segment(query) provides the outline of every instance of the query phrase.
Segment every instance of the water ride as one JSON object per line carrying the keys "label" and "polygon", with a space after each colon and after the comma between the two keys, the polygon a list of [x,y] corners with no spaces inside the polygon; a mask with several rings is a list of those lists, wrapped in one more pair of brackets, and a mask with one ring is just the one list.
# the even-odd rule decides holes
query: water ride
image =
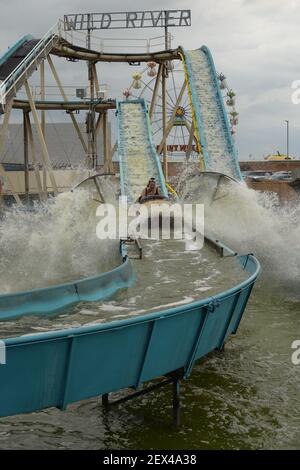
{"label": "water ride", "polygon": [[[17,336],[2,336],[6,354],[6,364],[0,367],[0,417],[31,412],[51,407],[66,409],[70,403],[102,395],[104,405],[108,405],[108,394],[127,388],[136,390],[132,397],[140,393],[140,386],[160,377],[160,385],[174,384],[174,410],[179,413],[179,381],[189,377],[196,362],[216,350],[223,350],[225,343],[232,334],[236,334],[252,290],[260,271],[259,261],[250,253],[239,254],[216,236],[203,230],[204,249],[207,257],[222,262],[233,274],[229,284],[218,282],[212,295],[203,295],[204,289],[199,278],[190,278],[187,284],[194,286],[193,293],[178,299],[173,291],[174,301],[160,303],[155,279],[161,271],[152,272],[144,260],[155,251],[155,245],[136,236],[135,241],[139,250],[146,250],[137,262],[130,254],[130,232],[109,244],[104,240],[88,238],[89,242],[76,245],[76,240],[87,220],[93,228],[96,222],[95,208],[109,204],[116,207],[119,197],[134,205],[138,200],[140,208],[171,208],[174,201],[182,205],[190,203],[214,206],[215,202],[231,194],[233,186],[243,184],[235,147],[221,91],[222,81],[216,72],[211,54],[206,45],[191,52],[181,48],[144,54],[105,54],[90,47],[79,46],[65,24],[60,21],[41,40],[24,37],[0,59],[0,76],[3,81],[0,86],[1,110],[4,115],[3,134],[7,131],[10,113],[14,106],[22,106],[17,100],[17,92],[24,86],[27,96],[27,104],[33,116],[40,140],[44,167],[52,186],[53,201],[47,200],[47,188],[43,187],[38,167],[34,171],[41,204],[31,213],[27,211],[22,220],[30,238],[36,233],[30,229],[33,220],[40,221],[39,236],[48,240],[44,214],[50,217],[58,235],[57,246],[69,235],[77,248],[76,252],[66,245],[60,256],[68,255],[69,266],[68,279],[61,283],[52,277],[52,283],[31,289],[32,279],[28,274],[18,281],[16,268],[14,286],[22,285],[22,289],[15,290],[8,285],[8,291],[0,293],[0,327],[11,320],[22,326]],[[35,102],[27,80],[37,67],[42,67],[46,57],[59,87],[82,145],[93,168],[89,168],[90,174],[72,188],[70,192],[60,194],[37,113],[37,106],[51,106],[44,99],[43,103]],[[196,144],[200,165],[198,170],[182,177],[174,191],[168,182],[166,154],[166,138],[170,129],[164,124],[165,134],[160,146],[163,159],[153,141],[151,122],[160,80],[165,80],[171,60],[181,60],[184,67],[184,90],[187,89],[193,116],[192,126],[183,120],[185,113],[178,97],[172,115],[175,126],[184,125],[189,131],[188,153]],[[100,100],[95,64],[100,61],[134,63],[151,62],[160,66],[150,108],[144,97],[131,97],[129,91],[125,100]],[[89,131],[88,150],[72,111],[80,105],[66,99],[50,55],[88,62],[91,80],[90,103],[94,104],[88,120]],[[98,306],[111,298],[122,308],[118,295],[128,297],[138,282],[140,295],[148,288],[153,289],[151,297],[157,301],[155,306],[147,306],[133,316],[128,315],[121,319],[109,318],[102,322],[97,315],[93,324],[51,329],[52,320],[64,314],[71,320],[77,308],[94,303]],[[167,264],[172,251],[174,277],[180,276],[181,266],[190,258],[189,270],[196,276],[191,266],[205,261],[188,240],[182,239],[182,245],[164,245],[164,240],[156,241],[166,247],[162,258],[153,258],[152,262]],[[116,111],[117,140],[116,145],[120,173],[115,171],[107,144],[106,126],[107,112],[112,106]],[[94,114],[98,110],[104,133],[105,171],[99,172],[94,164],[95,150],[93,136],[96,132]],[[10,259],[10,240],[3,235],[12,227],[17,235],[18,217],[13,209],[7,212],[1,224],[3,240],[3,270]],[[74,217],[69,234],[61,228],[62,206],[74,201]],[[22,203],[11,176],[1,165],[1,173],[17,206]],[[30,329],[35,320],[47,322],[48,330],[35,333]],[[105,262],[100,273],[97,262],[113,251],[114,267]],[[155,179],[158,190],[155,194],[142,193],[151,179]],[[31,126],[26,117],[26,128],[31,142]],[[54,264],[59,263],[58,253],[53,253],[51,259]],[[89,264],[95,267],[92,275],[85,274]],[[139,87],[139,76],[135,75],[133,87]],[[181,296],[179,284],[184,282],[181,277],[175,288]],[[79,252],[83,261],[75,263]],[[38,264],[33,256],[32,266]],[[152,277],[146,280],[149,269]],[[36,155],[32,146],[33,160]]]}

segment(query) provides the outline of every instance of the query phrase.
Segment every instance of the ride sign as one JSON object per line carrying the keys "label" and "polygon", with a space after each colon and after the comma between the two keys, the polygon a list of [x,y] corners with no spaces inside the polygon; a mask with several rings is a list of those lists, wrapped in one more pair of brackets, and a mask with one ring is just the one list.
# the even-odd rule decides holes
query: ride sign
{"label": "ride sign", "polygon": [[127,29],[150,28],[160,27],[163,28],[174,27],[191,26],[191,10],[166,10],[162,11],[142,11],[124,12],[102,13],[91,13],[69,14],[64,16],[64,27],[65,31],[76,30],[113,29]]}

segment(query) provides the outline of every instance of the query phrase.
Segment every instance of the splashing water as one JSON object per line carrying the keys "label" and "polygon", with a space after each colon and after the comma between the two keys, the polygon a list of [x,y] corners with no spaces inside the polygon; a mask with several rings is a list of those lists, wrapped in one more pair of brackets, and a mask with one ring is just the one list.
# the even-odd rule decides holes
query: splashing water
{"label": "splashing water", "polygon": [[128,195],[132,202],[138,198],[147,184],[150,177],[155,177],[158,184],[160,179],[155,162],[153,145],[149,139],[149,135],[147,126],[146,111],[142,102],[127,102],[121,103],[120,124],[120,134],[121,138],[120,149],[123,155],[124,169],[124,186],[126,194]]}
{"label": "splashing water", "polygon": [[183,199],[204,204],[205,216],[205,226],[207,231],[212,231],[232,248],[241,253],[254,252],[262,263],[264,274],[271,282],[280,281],[280,286],[298,287],[300,279],[300,201],[282,206],[274,193],[260,192],[250,189],[244,183],[238,184],[229,180],[221,185],[215,193],[216,179],[209,181],[208,177],[204,187],[199,178],[188,176],[185,183],[181,183],[181,192]]}
{"label": "splashing water", "polygon": [[1,293],[7,293],[48,286],[98,274],[113,268],[119,263],[119,245],[117,241],[104,240],[98,240],[96,236],[96,210],[97,204],[91,200],[89,191],[83,190],[63,193],[57,197],[43,204],[36,205],[33,211],[29,211],[16,207],[6,212],[4,219],[0,222],[0,277]]}
{"label": "splashing water", "polygon": [[205,138],[206,160],[206,168],[210,171],[218,171],[239,179],[238,167],[226,125],[226,116],[224,116],[214,79],[214,74],[207,53],[200,49],[185,52],[187,58],[190,65],[190,69],[191,73],[189,79],[191,80],[195,94],[193,99],[195,100],[194,105],[196,111],[196,119],[201,119],[197,126],[201,125]]}

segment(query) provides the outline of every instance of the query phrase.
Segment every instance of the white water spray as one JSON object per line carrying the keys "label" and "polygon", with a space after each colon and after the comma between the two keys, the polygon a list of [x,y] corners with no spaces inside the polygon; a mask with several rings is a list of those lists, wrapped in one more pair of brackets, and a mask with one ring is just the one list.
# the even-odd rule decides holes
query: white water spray
{"label": "white water spray", "polygon": [[232,248],[242,254],[252,252],[260,259],[265,278],[282,286],[298,287],[300,280],[300,200],[290,204],[280,205],[277,195],[273,193],[262,193],[248,188],[244,183],[240,184],[227,182],[223,184],[215,194],[216,179],[208,182],[203,191],[203,186],[197,177],[188,177],[181,184],[181,193],[184,199],[195,202],[203,202],[205,206],[205,226],[208,231],[212,231]]}
{"label": "white water spray", "polygon": [[85,190],[66,192],[44,204],[37,205],[32,212],[16,207],[6,212],[5,218],[0,222],[0,293],[6,293],[31,289],[56,284],[94,275],[111,269],[119,263],[119,245],[117,241],[99,241],[96,236],[96,210],[97,204],[91,200],[89,192]]}

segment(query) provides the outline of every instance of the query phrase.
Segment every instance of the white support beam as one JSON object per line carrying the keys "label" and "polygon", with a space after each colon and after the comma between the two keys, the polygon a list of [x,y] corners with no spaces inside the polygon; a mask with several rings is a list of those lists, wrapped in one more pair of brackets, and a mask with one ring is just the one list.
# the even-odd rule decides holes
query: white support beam
{"label": "white support beam", "polygon": [[[47,59],[54,78],[57,84],[61,94],[65,102],[68,102],[68,99],[58,75],[53,63],[53,62],[50,56],[48,56]],[[80,140],[84,151],[86,156],[88,153],[88,149],[81,131],[75,117],[71,111],[70,116],[71,118],[76,131],[78,136]]]}
{"label": "white support beam", "polygon": [[111,147],[110,154],[110,158],[112,159],[118,147],[117,140],[112,148]]}
{"label": "white support beam", "polygon": [[[40,65],[40,81],[41,97],[41,101],[45,101],[45,65],[43,60]],[[44,137],[45,135],[45,125],[46,127],[45,120],[45,110],[42,110],[41,113],[41,126]]]}
{"label": "white support beam", "polygon": [[109,172],[111,173],[115,173],[114,165],[112,161],[111,144],[111,126],[109,122],[107,122],[107,151],[109,166]]}
{"label": "white support beam", "polygon": [[155,107],[157,99],[158,93],[159,88],[161,81],[163,66],[164,65],[160,64],[159,67],[158,71],[154,88],[151,103],[149,113],[150,122],[152,122],[153,114]]}
{"label": "white support beam", "polygon": [[103,115],[103,143],[104,163],[104,171],[109,173],[110,163],[109,161],[110,157],[108,146],[107,126],[107,112],[104,112]]}
{"label": "white support beam", "polygon": [[190,127],[189,132],[189,138],[188,145],[186,153],[186,160],[189,161],[192,151],[193,144],[194,140],[194,128],[193,123]]}
{"label": "white support beam", "polygon": [[3,123],[1,128],[0,131],[0,157],[4,149],[6,142],[8,131],[9,122],[12,106],[12,102],[11,102],[7,105],[6,112],[4,115]]}
{"label": "white support beam", "polygon": [[99,113],[95,128],[95,135],[97,136],[98,133],[103,126],[104,116],[104,112],[100,112],[102,113]]}
{"label": "white support beam", "polygon": [[[4,150],[7,138],[10,115],[13,103],[12,99],[7,105],[2,126],[0,133],[0,157],[2,154],[3,150]],[[7,183],[17,204],[21,204],[21,202],[20,198],[15,189],[14,184],[8,172],[5,171],[4,167],[0,162],[0,174]]]}
{"label": "white support beam", "polygon": [[49,154],[43,134],[39,119],[35,105],[29,85],[27,79],[25,82],[25,89],[32,113],[34,121],[38,135],[41,145],[43,162],[48,171],[53,191],[55,195],[59,194],[53,171],[51,166]]}
{"label": "white support beam", "polygon": [[[45,65],[44,61],[42,61],[40,67],[40,80],[41,96],[41,100],[44,101],[45,99]],[[41,126],[44,138],[46,141],[46,127],[45,110],[41,110]],[[46,195],[47,193],[47,174],[46,169],[47,168],[43,167],[43,190]]]}
{"label": "white support beam", "polygon": [[40,200],[46,200],[47,198],[47,192],[44,191],[42,185],[39,168],[38,165],[36,157],[36,152],[33,135],[30,119],[29,113],[26,113],[26,119],[28,134],[31,152],[31,157],[33,166],[39,195]]}
{"label": "white support beam", "polygon": [[99,100],[100,94],[100,88],[98,76],[97,71],[96,65],[94,62],[92,65],[92,71],[94,80],[94,84],[96,96]]}

